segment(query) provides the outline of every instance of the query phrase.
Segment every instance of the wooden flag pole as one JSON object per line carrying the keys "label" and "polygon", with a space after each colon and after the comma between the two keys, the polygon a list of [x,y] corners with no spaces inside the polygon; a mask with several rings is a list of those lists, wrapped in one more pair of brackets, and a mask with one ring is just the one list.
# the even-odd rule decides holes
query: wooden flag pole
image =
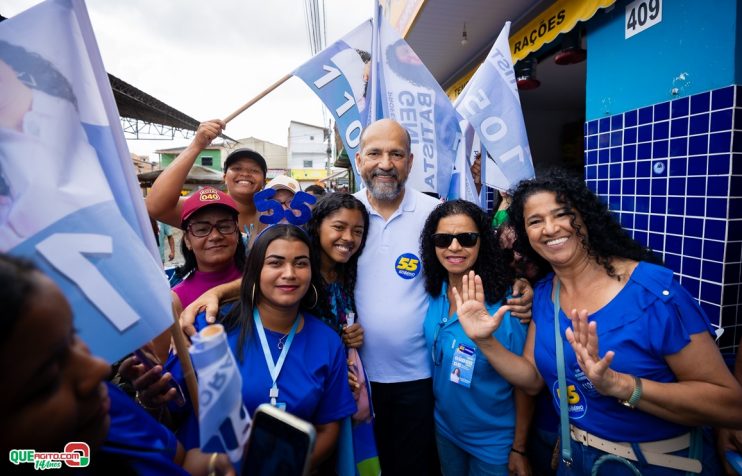
{"label": "wooden flag pole", "polygon": [[198,398],[198,385],[194,369],[190,357],[185,337],[180,326],[179,319],[173,302],[172,311],[174,322],[170,329],[176,351],[183,371],[186,384],[196,418],[198,418],[199,411]]}
{"label": "wooden flag pole", "polygon": [[265,90],[246,103],[225,118],[223,120],[225,124],[229,122],[243,112],[253,105],[268,94],[274,90],[279,86],[288,80],[293,74],[287,74]]}

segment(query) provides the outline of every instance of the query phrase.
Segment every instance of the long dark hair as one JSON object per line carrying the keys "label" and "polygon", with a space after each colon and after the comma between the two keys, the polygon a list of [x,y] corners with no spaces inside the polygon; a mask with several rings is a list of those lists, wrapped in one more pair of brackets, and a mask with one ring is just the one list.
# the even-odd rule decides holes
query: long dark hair
{"label": "long dark hair", "polygon": [[[245,341],[253,336],[253,310],[259,301],[262,294],[260,287],[260,277],[263,267],[268,246],[277,239],[283,239],[291,241],[301,241],[311,250],[311,242],[306,232],[297,226],[286,224],[276,224],[267,228],[256,238],[248,255],[242,278],[239,301],[227,314],[221,321],[227,331],[240,327],[240,331],[236,355],[242,361]],[[311,278],[309,290],[300,303],[300,311],[308,312],[318,316],[329,315],[327,300],[319,272],[319,265],[310,252],[310,258]]]}
{"label": "long dark hair", "polygon": [[[555,194],[557,203],[566,207],[571,217],[571,225],[589,255],[604,268],[609,276],[619,279],[611,262],[612,258],[616,257],[638,261],[645,261],[661,265],[662,261],[652,250],[641,245],[628,235],[598,196],[588,189],[583,180],[561,169],[554,169],[539,177],[522,182],[511,192],[512,200],[509,210],[509,219],[516,232],[516,239],[514,249],[535,262],[543,269],[550,269],[551,265],[533,250],[527,236],[524,212],[525,203],[532,195],[542,192],[549,192]],[[586,234],[576,220],[578,212],[586,229]]]}
{"label": "long dark hair", "polygon": [[40,271],[31,261],[0,253],[0,301],[3,307],[3,316],[2,321],[3,331],[0,335],[0,344],[12,335],[15,326],[28,309],[32,296],[39,288],[38,276],[33,276]]}
{"label": "long dark hair", "polygon": [[[182,256],[184,257],[184,263],[175,269],[175,276],[181,280],[186,279],[193,271],[197,270],[197,260],[194,252],[187,247],[185,238],[183,238],[180,244]],[[247,253],[245,245],[238,227],[235,232],[237,235],[237,245],[234,256],[234,262],[238,269],[242,270],[245,265],[246,253]],[[184,222],[182,227],[184,234],[188,233],[188,226],[190,219]],[[237,220],[236,213],[233,219]],[[202,209],[207,209],[207,206]]]}
{"label": "long dark hair", "polygon": [[432,235],[435,234],[440,220],[446,217],[454,215],[465,215],[472,219],[480,236],[480,248],[473,269],[482,279],[486,303],[492,304],[502,301],[508,288],[513,283],[513,272],[491,229],[486,213],[473,203],[462,200],[454,200],[442,203],[433,210],[426,221],[420,239],[421,245],[420,249],[424,270],[426,291],[433,296],[440,295],[443,283],[448,281],[448,273],[437,257]]}
{"label": "long dark hair", "polygon": [[[322,197],[312,211],[312,216],[306,225],[307,232],[312,242],[311,252],[315,261],[321,263],[320,257],[322,251],[320,241],[320,229],[323,221],[342,209],[357,210],[362,213],[364,224],[364,230],[359,248],[346,263],[336,263],[335,267],[338,277],[338,282],[351,298],[351,304],[355,312],[353,293],[357,276],[357,265],[359,257],[365,247],[369,226],[369,215],[363,203],[351,194],[338,192],[326,195]],[[320,275],[324,288],[328,285]]]}

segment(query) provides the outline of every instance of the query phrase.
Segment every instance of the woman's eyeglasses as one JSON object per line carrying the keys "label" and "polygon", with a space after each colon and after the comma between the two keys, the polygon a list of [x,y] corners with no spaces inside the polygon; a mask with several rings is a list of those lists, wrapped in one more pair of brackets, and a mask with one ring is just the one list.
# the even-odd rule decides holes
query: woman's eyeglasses
{"label": "woman's eyeglasses", "polygon": [[214,224],[207,222],[197,222],[189,224],[187,228],[192,235],[196,237],[205,237],[211,234],[212,231],[215,227],[220,234],[225,235],[233,234],[237,229],[237,223],[234,221],[228,220],[230,221],[221,221]]}
{"label": "woman's eyeglasses", "polygon": [[434,246],[440,248],[448,248],[455,238],[461,246],[469,248],[475,246],[479,237],[479,233],[475,232],[469,232],[467,233],[453,234],[437,233],[432,235]]}

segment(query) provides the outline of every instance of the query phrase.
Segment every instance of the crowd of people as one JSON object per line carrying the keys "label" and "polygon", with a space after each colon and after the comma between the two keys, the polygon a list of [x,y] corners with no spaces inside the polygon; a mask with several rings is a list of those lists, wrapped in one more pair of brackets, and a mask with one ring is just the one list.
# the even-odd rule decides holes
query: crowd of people
{"label": "crowd of people", "polygon": [[[182,255],[171,297],[187,336],[213,323],[223,324],[242,379],[242,401],[250,414],[262,403],[271,403],[313,424],[318,435],[311,458],[312,474],[347,474],[337,466],[342,451],[359,452],[338,444],[344,425],[372,427],[375,438],[363,449],[379,455],[371,474],[515,475],[548,474],[722,474],[717,448],[741,448],[742,386],[722,360],[711,325],[698,304],[653,253],[633,240],[582,180],[556,170],[523,182],[508,193],[493,219],[474,204],[459,200],[443,202],[404,185],[413,163],[409,133],[398,123],[387,119],[372,123],[363,131],[355,164],[365,187],[355,194],[312,189],[311,215],[304,225],[261,219],[260,191],[266,186],[284,214],[301,214],[291,206],[301,187],[289,177],[278,177],[266,185],[266,161],[249,148],[233,151],[223,163],[226,192],[209,187],[180,198],[180,189],[199,152],[223,131],[223,121],[203,122],[190,146],[160,175],[145,200],[151,219],[183,230]],[[185,386],[183,370],[166,333],[147,345],[163,364],[148,367],[135,355],[121,362],[116,380],[132,391],[133,399],[109,382],[110,367],[90,354],[73,330],[71,311],[59,289],[29,262],[0,255],[0,287],[6,318],[0,349],[0,362],[23,367],[3,375],[2,450],[23,447],[56,450],[69,440],[89,443],[95,468],[145,474],[235,474],[225,454],[202,454],[193,403],[170,382]],[[547,420],[559,422],[545,452],[532,452],[535,430]]]}

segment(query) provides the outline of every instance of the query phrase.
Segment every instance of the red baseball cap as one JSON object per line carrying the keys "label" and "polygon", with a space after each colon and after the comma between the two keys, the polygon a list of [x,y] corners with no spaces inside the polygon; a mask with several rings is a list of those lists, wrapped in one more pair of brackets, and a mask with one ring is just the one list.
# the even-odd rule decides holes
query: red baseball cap
{"label": "red baseball cap", "polygon": [[185,223],[194,213],[203,208],[209,206],[223,206],[236,215],[239,213],[236,204],[232,198],[224,192],[212,187],[206,187],[196,191],[184,202],[181,214],[181,228],[184,228]]}

